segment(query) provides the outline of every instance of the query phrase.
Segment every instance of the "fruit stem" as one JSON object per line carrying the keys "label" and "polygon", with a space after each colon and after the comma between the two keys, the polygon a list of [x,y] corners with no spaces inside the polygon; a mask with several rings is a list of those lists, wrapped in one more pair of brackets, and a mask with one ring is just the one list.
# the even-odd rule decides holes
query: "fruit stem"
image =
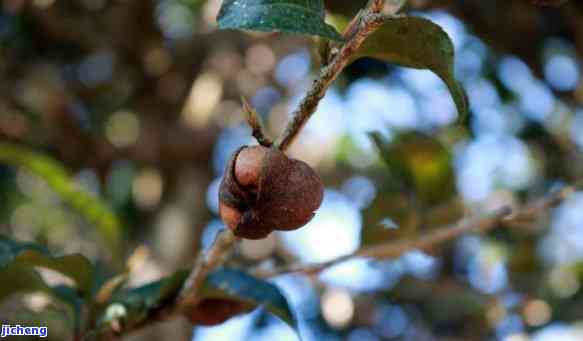
{"label": "fruit stem", "polygon": [[246,115],[246,119],[252,130],[252,134],[261,146],[270,147],[273,145],[273,141],[269,138],[265,132],[264,126],[261,119],[259,115],[249,103],[243,95],[241,98],[243,109]]}

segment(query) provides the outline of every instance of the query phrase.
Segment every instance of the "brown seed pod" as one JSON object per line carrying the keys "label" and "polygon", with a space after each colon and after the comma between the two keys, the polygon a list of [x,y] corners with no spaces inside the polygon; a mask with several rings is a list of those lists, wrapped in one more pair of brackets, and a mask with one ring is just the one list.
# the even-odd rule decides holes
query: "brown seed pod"
{"label": "brown seed pod", "polygon": [[221,324],[230,318],[240,314],[246,313],[254,308],[254,304],[234,300],[209,298],[203,300],[194,307],[191,311],[186,314],[186,316],[192,324],[210,326]]}
{"label": "brown seed pod", "polygon": [[256,146],[254,147],[243,147],[235,152],[227,167],[220,189],[219,197],[220,203],[220,215],[227,226],[232,229],[237,236],[249,239],[262,239],[274,230],[293,230],[301,227],[311,220],[321,204],[323,197],[323,184],[312,168],[302,161],[288,158],[285,154],[277,149]]}

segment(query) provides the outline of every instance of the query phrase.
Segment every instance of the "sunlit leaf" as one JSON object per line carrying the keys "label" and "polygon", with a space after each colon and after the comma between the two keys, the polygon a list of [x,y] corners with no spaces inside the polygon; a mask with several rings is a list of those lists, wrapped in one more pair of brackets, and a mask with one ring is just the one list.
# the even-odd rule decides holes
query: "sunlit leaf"
{"label": "sunlit leaf", "polygon": [[239,29],[272,32],[279,32],[319,36],[334,40],[342,40],[340,34],[331,26],[325,23],[324,18],[324,6],[322,0],[224,0],[217,19],[219,28],[224,29]]}
{"label": "sunlit leaf", "polygon": [[378,149],[380,156],[387,168],[382,170],[385,176],[379,186],[379,194],[371,204],[363,211],[364,225],[361,236],[363,244],[368,245],[404,238],[413,238],[426,231],[430,228],[436,228],[457,221],[464,212],[456,200],[456,190],[452,159],[449,150],[436,138],[417,132],[396,133],[390,141],[386,139],[380,134],[374,132],[370,135]]}
{"label": "sunlit leaf", "polygon": [[72,279],[76,284],[78,289],[85,293],[90,292],[93,281],[93,267],[87,258],[82,255],[78,254],[67,255],[58,257],[53,256],[47,249],[39,245],[32,243],[16,241],[0,235],[0,268],[8,266],[12,264],[46,268],[60,273]]}
{"label": "sunlit leaf", "polygon": [[463,88],[455,78],[454,71],[454,47],[447,33],[438,25],[424,18],[408,16],[406,17],[388,18],[384,25],[367,39],[355,55],[354,60],[363,57],[370,57],[407,67],[421,69],[427,69],[432,71],[442,79],[447,86],[457,107],[460,116],[465,117],[468,111],[467,97]]}
{"label": "sunlit leaf", "polygon": [[410,199],[404,194],[388,190],[383,187],[379,187],[381,195],[377,196],[370,206],[363,210],[363,228],[361,231],[361,240],[364,245],[371,245],[404,238],[413,238],[417,235],[420,221],[419,216],[411,203]]}
{"label": "sunlit leaf", "polygon": [[389,168],[389,172],[403,184],[406,190],[414,191],[417,197],[425,204],[431,205],[444,202],[455,194],[455,180],[451,153],[441,142],[431,136],[415,132],[408,132],[396,135],[392,141],[387,141],[380,133],[372,133],[371,136],[380,152],[380,156]]}
{"label": "sunlit leaf", "polygon": [[341,32],[345,30],[348,26],[350,23],[350,19],[349,17],[338,14],[334,14],[327,16],[326,21],[328,23],[338,31]]}
{"label": "sunlit leaf", "polygon": [[103,203],[85,190],[71,179],[65,168],[55,160],[45,155],[36,152],[28,148],[8,143],[0,143],[0,162],[14,166],[23,168],[44,180],[60,197],[65,202],[77,211],[90,222],[96,226],[98,230],[113,252],[117,252],[120,242],[120,222],[114,213]]}

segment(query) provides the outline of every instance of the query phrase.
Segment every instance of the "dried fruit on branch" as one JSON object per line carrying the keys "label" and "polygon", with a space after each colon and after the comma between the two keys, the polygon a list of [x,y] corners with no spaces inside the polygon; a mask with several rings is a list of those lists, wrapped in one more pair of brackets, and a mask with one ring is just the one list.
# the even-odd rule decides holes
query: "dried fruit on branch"
{"label": "dried fruit on branch", "polygon": [[243,147],[235,152],[226,169],[219,193],[221,217],[227,226],[239,237],[250,239],[263,239],[274,230],[294,230],[303,226],[312,219],[316,210],[320,207],[323,197],[323,185],[319,177],[311,167],[302,161],[288,158],[284,153],[277,149],[260,146]]}

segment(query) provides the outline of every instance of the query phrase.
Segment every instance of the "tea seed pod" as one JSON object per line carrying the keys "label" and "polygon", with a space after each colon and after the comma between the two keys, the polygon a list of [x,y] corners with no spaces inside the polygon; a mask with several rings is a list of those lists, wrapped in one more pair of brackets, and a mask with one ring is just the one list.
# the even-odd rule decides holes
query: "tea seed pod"
{"label": "tea seed pod", "polygon": [[320,207],[323,197],[323,184],[318,176],[311,167],[302,161],[288,158],[284,153],[277,149],[260,146],[243,147],[236,151],[227,166],[224,177],[221,183],[219,196],[220,206],[220,215],[226,225],[233,231],[236,236],[249,239],[263,239],[274,230],[294,230],[303,226],[312,219],[316,210]]}

